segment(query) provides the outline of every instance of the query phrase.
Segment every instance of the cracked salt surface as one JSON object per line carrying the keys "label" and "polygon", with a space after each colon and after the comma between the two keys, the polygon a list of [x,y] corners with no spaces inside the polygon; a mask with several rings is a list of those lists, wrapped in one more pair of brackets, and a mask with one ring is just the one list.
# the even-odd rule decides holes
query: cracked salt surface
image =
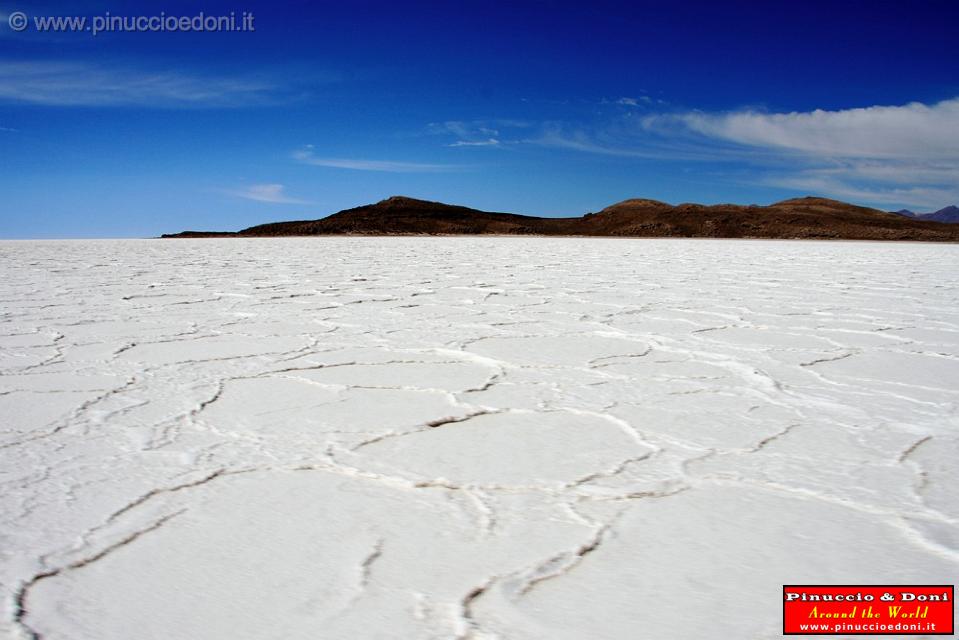
{"label": "cracked salt surface", "polygon": [[954,583],[959,566],[959,247],[921,244],[505,238],[314,238],[242,240],[0,242],[0,596],[0,635],[17,639],[504,638],[772,638],[780,636],[782,583]]}

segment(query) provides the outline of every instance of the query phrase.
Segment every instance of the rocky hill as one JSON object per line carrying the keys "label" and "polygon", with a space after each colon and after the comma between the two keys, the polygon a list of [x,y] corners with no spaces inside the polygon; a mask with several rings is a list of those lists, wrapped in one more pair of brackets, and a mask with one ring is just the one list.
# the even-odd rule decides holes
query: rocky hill
{"label": "rocky hill", "polygon": [[235,232],[206,232],[188,231],[162,236],[168,238],[207,237],[252,237],[342,235],[477,235],[481,234],[664,237],[858,239],[893,240],[959,241],[959,226],[918,219],[823,198],[809,197],[786,200],[767,206],[726,204],[715,205],[685,204],[673,205],[648,199],[630,199],[580,217],[551,218],[481,211],[465,207],[395,196],[379,202],[342,211],[321,219],[266,223]]}

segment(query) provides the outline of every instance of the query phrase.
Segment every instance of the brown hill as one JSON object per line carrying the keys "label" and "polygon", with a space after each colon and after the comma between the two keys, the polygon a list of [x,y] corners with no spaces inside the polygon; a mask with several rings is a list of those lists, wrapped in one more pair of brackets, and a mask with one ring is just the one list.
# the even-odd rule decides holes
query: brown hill
{"label": "brown hill", "polygon": [[350,234],[360,235],[477,234],[533,234],[544,233],[544,222],[547,227],[553,219],[540,218],[514,214],[486,212],[465,207],[421,200],[400,196],[395,196],[376,203],[345,210],[319,220],[270,223],[256,226],[240,231],[237,235],[250,236],[268,236]]}
{"label": "brown hill", "polygon": [[925,221],[823,198],[810,197],[787,200],[767,206],[725,204],[708,206],[696,204],[672,205],[654,200],[630,199],[610,206],[596,213],[576,218],[550,218],[491,212],[398,196],[377,203],[345,210],[318,220],[278,222],[254,226],[235,233],[190,231],[162,236],[167,238],[236,236],[245,237],[338,235],[468,235],[491,234],[656,237],[775,238],[959,241],[959,226]]}

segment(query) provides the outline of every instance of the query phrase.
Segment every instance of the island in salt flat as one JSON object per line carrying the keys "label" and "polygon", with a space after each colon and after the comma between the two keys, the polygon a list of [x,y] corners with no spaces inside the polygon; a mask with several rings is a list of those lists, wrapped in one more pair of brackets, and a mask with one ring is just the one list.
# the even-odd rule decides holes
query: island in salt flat
{"label": "island in salt flat", "polygon": [[167,238],[240,236],[245,237],[344,235],[511,235],[740,238],[959,241],[959,226],[916,218],[818,197],[808,197],[785,200],[768,206],[723,204],[709,206],[689,203],[674,205],[647,199],[630,199],[579,217],[544,217],[492,212],[399,196],[394,196],[376,203],[345,210],[321,219],[266,223],[235,232],[187,231],[162,236]]}

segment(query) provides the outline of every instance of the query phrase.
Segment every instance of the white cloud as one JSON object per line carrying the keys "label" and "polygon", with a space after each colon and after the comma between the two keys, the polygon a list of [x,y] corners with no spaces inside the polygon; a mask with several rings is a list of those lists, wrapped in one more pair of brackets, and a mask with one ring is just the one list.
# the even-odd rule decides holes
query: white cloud
{"label": "white cloud", "polygon": [[169,108],[174,107],[230,107],[273,103],[281,97],[282,89],[268,80],[254,77],[229,77],[203,76],[175,71],[162,71],[124,67],[112,67],[70,62],[0,62],[0,102],[24,103],[53,106],[140,106]]}
{"label": "white cloud", "polygon": [[789,164],[786,169],[765,174],[760,180],[771,185],[855,200],[883,206],[936,207],[959,201],[959,97],[929,105],[915,102],[900,106],[876,106],[831,111],[817,110],[808,112],[768,113],[745,111],[718,114],[694,113],[648,117],[642,122],[645,128],[659,132],[671,129],[779,155],[779,161]]}
{"label": "white cloud", "polygon": [[294,198],[286,195],[284,185],[280,184],[260,184],[256,185],[251,185],[245,188],[237,190],[227,190],[224,192],[234,196],[250,200],[261,202],[284,204],[310,204],[309,201]]}
{"label": "white cloud", "polygon": [[454,171],[464,169],[462,165],[441,164],[365,159],[317,157],[314,153],[312,145],[307,145],[304,149],[294,152],[293,157],[302,163],[317,166],[365,171],[405,173],[441,172]]}
{"label": "white cloud", "polygon": [[810,112],[766,113],[751,111],[711,114],[695,112],[675,115],[649,116],[643,123],[648,128],[660,130],[681,126],[705,136],[749,146],[777,149],[821,157],[882,159],[886,158],[959,159],[959,97],[929,106],[916,102],[901,106],[877,106],[831,111],[818,109]]}

